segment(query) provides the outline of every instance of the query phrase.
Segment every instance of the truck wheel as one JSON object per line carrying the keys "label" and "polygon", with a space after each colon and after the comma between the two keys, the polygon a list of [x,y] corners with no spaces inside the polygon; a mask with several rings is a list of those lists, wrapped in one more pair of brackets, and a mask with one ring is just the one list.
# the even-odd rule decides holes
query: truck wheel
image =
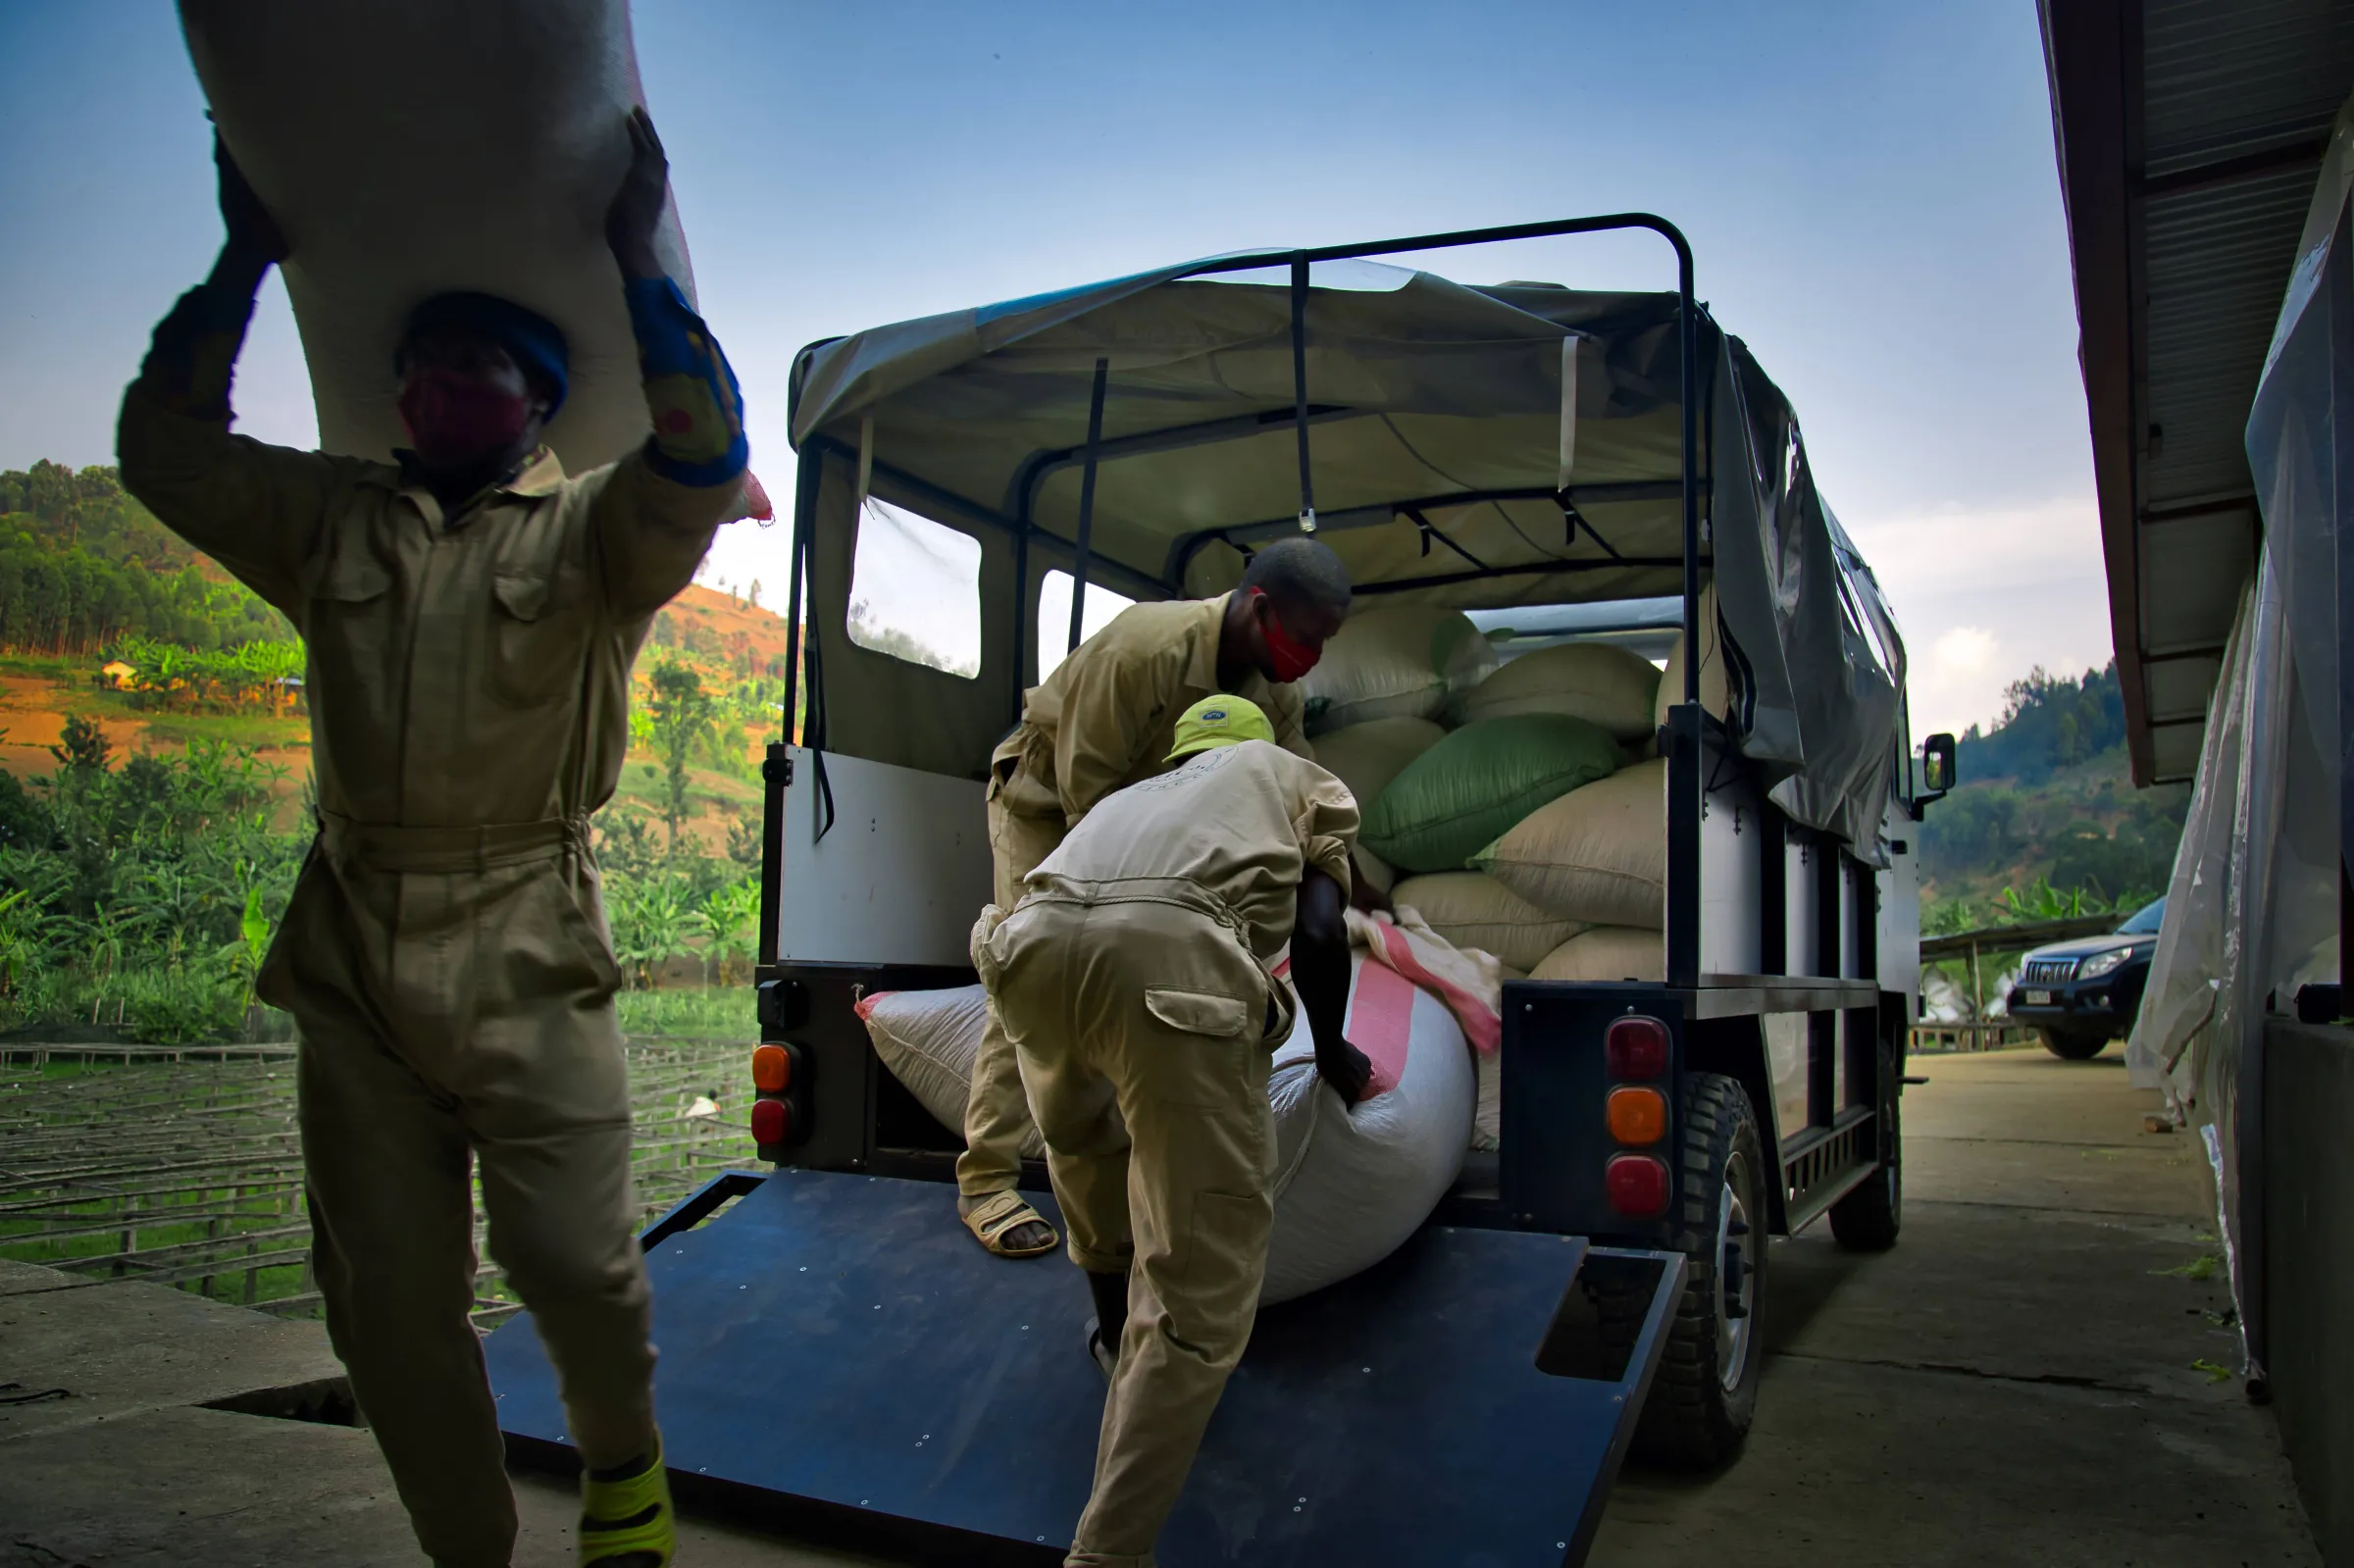
{"label": "truck wheel", "polygon": [[1633,1442],[1636,1456],[1661,1467],[1689,1471],[1712,1469],[1734,1456],[1747,1437],[1755,1409],[1763,1341],[1761,1315],[1766,1287],[1767,1177],[1759,1126],[1747,1094],[1735,1079],[1718,1074],[1691,1073],[1683,1081],[1684,1119],[1676,1161],[1682,1181],[1673,1245],[1688,1258],[1686,1282]]}
{"label": "truck wheel", "polygon": [[1902,1148],[1897,1097],[1891,1097],[1887,1104],[1889,1157],[1871,1178],[1832,1205],[1828,1220],[1833,1237],[1841,1246],[1857,1251],[1885,1251],[1896,1243],[1901,1226],[1902,1183]]}
{"label": "truck wheel", "polygon": [[2100,1055],[2110,1041],[2106,1033],[2041,1028],[2038,1032],[2045,1048],[2052,1054],[2065,1060],[2087,1060]]}

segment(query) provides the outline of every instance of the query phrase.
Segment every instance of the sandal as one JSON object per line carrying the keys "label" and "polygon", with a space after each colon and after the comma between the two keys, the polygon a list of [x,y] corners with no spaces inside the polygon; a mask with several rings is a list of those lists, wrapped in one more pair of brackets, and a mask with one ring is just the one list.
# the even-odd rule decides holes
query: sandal
{"label": "sandal", "polygon": [[[1008,1189],[987,1196],[961,1215],[964,1224],[989,1252],[1003,1258],[1028,1258],[1054,1251],[1061,1239],[1041,1214],[1015,1191]],[[1046,1241],[1024,1246],[1009,1245],[1003,1238],[1022,1225],[1035,1223],[1047,1227]]]}
{"label": "sandal", "polygon": [[579,1560],[584,1568],[604,1564],[608,1568],[669,1568],[675,1551],[675,1527],[669,1488],[657,1439],[654,1453],[640,1472],[626,1477],[601,1481],[584,1469],[582,1480],[582,1515],[578,1529]]}

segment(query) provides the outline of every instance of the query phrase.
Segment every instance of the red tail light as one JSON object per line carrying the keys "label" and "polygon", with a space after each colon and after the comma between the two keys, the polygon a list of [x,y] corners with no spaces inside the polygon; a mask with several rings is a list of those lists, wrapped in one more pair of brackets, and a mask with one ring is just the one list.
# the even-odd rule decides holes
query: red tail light
{"label": "red tail light", "polygon": [[1668,1172],[1663,1162],[1651,1155],[1621,1154],[1611,1158],[1606,1168],[1606,1191],[1611,1206],[1618,1214],[1632,1218],[1655,1218],[1664,1212],[1668,1199]]}
{"label": "red tail light", "polygon": [[1606,1070],[1612,1080],[1644,1080],[1658,1078],[1667,1070],[1669,1051],[1669,1034],[1664,1022],[1645,1015],[1629,1015],[1612,1021],[1606,1032],[1605,1046]]}
{"label": "red tail light", "polygon": [[756,1100],[751,1109],[750,1126],[756,1144],[773,1145],[785,1143],[789,1139],[792,1124],[791,1109],[784,1099],[765,1099]]}

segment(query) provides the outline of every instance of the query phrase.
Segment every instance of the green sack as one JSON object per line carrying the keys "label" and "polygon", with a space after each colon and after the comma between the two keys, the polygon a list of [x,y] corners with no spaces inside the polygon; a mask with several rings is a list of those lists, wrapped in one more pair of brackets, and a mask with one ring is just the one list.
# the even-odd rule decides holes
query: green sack
{"label": "green sack", "polygon": [[1615,772],[1621,758],[1609,733],[1585,720],[1559,714],[1526,714],[1473,722],[1453,733],[1412,761],[1389,783],[1364,817],[1359,838],[1379,858],[1413,874],[1457,870],[1531,813],[1564,793]]}

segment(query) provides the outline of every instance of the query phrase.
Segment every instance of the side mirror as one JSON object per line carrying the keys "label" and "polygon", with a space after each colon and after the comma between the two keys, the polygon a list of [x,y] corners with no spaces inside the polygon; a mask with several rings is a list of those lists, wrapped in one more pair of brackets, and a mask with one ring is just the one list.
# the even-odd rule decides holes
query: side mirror
{"label": "side mirror", "polygon": [[1922,746],[1921,761],[1921,792],[1915,798],[1918,805],[1940,798],[1952,790],[1958,782],[1957,746],[1955,736],[1949,733],[1940,733],[1927,737]]}

